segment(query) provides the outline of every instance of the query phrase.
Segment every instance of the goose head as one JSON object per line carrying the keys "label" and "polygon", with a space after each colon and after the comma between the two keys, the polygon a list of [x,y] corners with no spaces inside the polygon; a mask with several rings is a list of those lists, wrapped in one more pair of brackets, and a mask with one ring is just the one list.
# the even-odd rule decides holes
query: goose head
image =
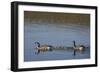
{"label": "goose head", "polygon": [[76,45],[75,41],[76,40],[72,41],[74,45],[75,48],[76,46]]}
{"label": "goose head", "polygon": [[71,42],[75,43],[75,39],[74,41]]}
{"label": "goose head", "polygon": [[40,43],[39,42],[35,42],[36,45],[37,43],[38,47],[40,47]]}

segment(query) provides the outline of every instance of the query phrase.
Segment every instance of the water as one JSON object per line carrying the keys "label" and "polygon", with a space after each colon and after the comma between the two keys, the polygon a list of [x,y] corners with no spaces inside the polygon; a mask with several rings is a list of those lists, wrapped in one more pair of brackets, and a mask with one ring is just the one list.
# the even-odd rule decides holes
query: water
{"label": "water", "polygon": [[[24,38],[25,39],[24,46],[25,44],[24,48],[25,52],[24,50],[24,61],[36,61],[51,60],[57,60],[72,59],[82,59],[89,58],[90,56],[90,51],[88,47],[84,54],[82,54],[78,52],[76,56],[73,56],[73,50],[71,51],[66,51],[68,50],[62,51],[64,50],[60,51],[58,50],[50,52],[51,51],[43,52],[45,53],[41,52],[41,53],[37,55],[35,52],[38,50],[35,49],[36,45],[35,43],[36,41],[40,42],[41,45],[45,44],[49,44],[55,46],[62,46],[71,47],[73,46],[73,42],[71,41],[75,40],[76,42],[76,44],[84,44],[85,46],[89,46],[89,30],[86,28],[88,28],[87,26],[77,25],[77,23],[75,27],[75,24],[62,25],[57,26],[56,24],[52,25],[51,23],[51,25],[49,24],[45,25],[47,24],[35,24],[31,25],[25,25],[24,31],[25,29]],[[84,33],[83,31],[84,29]]]}
{"label": "water", "polygon": [[[90,27],[89,23],[85,22],[86,23],[82,23],[81,21],[86,19],[87,17],[87,16],[79,22],[74,21],[76,18],[75,19],[71,18],[72,19],[74,23],[71,23],[70,19],[66,22],[62,20],[57,20],[56,17],[52,17],[47,20],[47,17],[51,17],[50,16],[49,14],[45,16],[45,15],[40,14],[40,13],[36,15],[36,14],[33,13],[33,16],[34,17],[30,18],[32,15],[27,17],[26,15],[25,19],[24,32],[24,60],[25,62],[32,61],[40,61],[57,60],[66,60],[81,59],[85,59],[90,58],[90,47],[89,49],[90,45]],[[36,54],[37,50],[35,49],[37,45],[34,43],[38,41],[41,45],[46,44],[59,47],[60,46],[69,47],[73,47],[73,42],[71,41],[75,40],[76,41],[76,45],[77,45],[81,44],[86,46],[87,47],[84,53],[77,52],[75,57],[73,54],[73,50],[72,49],[68,50],[54,50],[51,52],[49,51],[39,53],[41,54]],[[38,17],[38,19],[33,18],[36,16]],[[62,16],[58,16],[59,19]],[[56,20],[55,21],[53,20],[51,19],[54,19]],[[41,19],[41,20],[39,19],[40,17]],[[64,19],[63,17],[61,18]],[[39,14],[39,17],[38,16]],[[65,18],[65,15],[64,16]]]}

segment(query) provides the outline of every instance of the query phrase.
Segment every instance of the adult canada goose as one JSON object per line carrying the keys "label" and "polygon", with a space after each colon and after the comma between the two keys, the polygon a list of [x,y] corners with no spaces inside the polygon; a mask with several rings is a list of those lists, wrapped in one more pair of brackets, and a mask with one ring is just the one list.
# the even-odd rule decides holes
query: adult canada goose
{"label": "adult canada goose", "polygon": [[35,44],[37,44],[36,50],[37,49],[38,50],[37,54],[39,54],[41,52],[48,51],[52,51],[53,46],[45,44],[46,45],[40,45],[40,43],[39,42],[35,42]]}
{"label": "adult canada goose", "polygon": [[76,43],[77,42],[73,41],[74,46],[73,47],[74,51],[74,55],[76,55],[76,51],[78,51],[83,52],[85,48],[85,46],[83,45],[76,45]]}

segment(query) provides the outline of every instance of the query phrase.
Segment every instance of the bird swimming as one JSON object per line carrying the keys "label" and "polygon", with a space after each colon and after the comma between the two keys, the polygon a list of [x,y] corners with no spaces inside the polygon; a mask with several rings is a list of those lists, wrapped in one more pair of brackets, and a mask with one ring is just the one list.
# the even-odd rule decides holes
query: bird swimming
{"label": "bird swimming", "polygon": [[77,51],[83,52],[85,48],[85,46],[83,45],[76,45],[76,42],[74,40],[73,43],[74,55],[76,54],[76,50]]}
{"label": "bird swimming", "polygon": [[35,42],[36,45],[37,43],[36,49],[38,50],[37,53],[38,55],[40,52],[51,51],[52,51],[53,46],[51,45],[43,44],[45,45],[40,45],[40,43],[39,42]]}

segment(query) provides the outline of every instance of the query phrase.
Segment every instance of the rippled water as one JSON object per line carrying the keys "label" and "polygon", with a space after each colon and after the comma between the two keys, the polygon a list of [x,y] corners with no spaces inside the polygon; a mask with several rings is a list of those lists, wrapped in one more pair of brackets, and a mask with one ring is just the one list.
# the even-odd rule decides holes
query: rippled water
{"label": "rippled water", "polygon": [[85,52],[82,54],[78,52],[77,52],[76,56],[73,56],[73,50],[68,51],[66,50],[63,51],[63,50],[54,51],[50,52],[50,51],[42,53],[44,52],[42,52],[39,54],[38,55],[34,52],[38,51],[35,49],[36,45],[37,44],[33,43],[37,41],[40,42],[41,45],[46,44],[52,45],[55,46],[62,46],[71,47],[73,46],[73,42],[71,41],[75,40],[76,42],[76,44],[82,44],[88,47],[90,43],[90,42],[89,26],[88,25],[74,24],[60,24],[62,25],[54,24],[42,24],[26,23],[29,25],[25,25],[24,28],[24,61],[36,61],[51,60],[60,60],[75,59],[83,59],[90,58],[90,48],[86,48]]}

